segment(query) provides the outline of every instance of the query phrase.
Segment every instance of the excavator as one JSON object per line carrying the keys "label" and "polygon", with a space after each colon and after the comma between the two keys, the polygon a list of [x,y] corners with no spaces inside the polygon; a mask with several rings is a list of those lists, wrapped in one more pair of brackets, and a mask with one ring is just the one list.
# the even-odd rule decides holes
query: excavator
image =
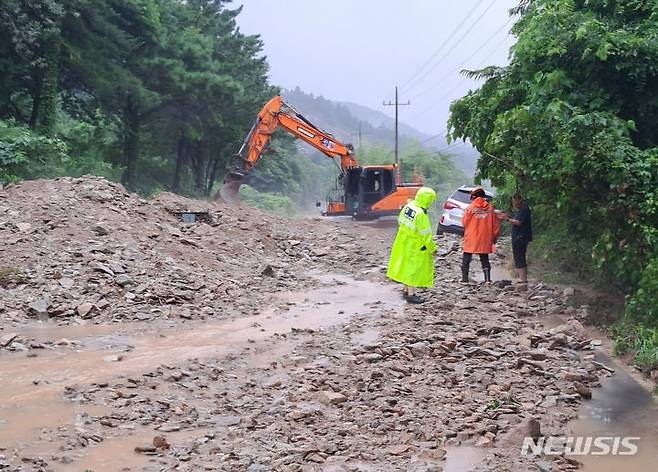
{"label": "excavator", "polygon": [[413,199],[422,183],[401,183],[396,164],[388,165],[360,166],[357,161],[352,144],[343,144],[332,135],[314,125],[283,100],[282,96],[275,96],[265,104],[229,168],[220,191],[221,199],[230,204],[239,204],[239,188],[268,147],[273,133],[279,128],[304,141],[330,158],[340,161],[340,174],[337,180],[338,197],[331,195],[327,196],[326,209],[322,214],[326,216],[350,216],[357,219],[373,219],[383,216],[396,215],[409,199]]}

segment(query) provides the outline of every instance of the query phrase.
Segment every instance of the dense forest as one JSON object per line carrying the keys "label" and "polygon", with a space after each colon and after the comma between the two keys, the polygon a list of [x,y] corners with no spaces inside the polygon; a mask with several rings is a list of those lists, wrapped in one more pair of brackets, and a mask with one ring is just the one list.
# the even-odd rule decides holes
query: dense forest
{"label": "dense forest", "polygon": [[91,0],[83,2],[67,0],[6,0],[0,14],[0,182],[23,178],[91,173],[121,180],[128,188],[149,194],[162,188],[197,195],[208,195],[221,176],[227,160],[235,152],[264,100],[279,91],[267,84],[268,65],[261,53],[262,45],[258,37],[242,35],[234,21],[241,9],[228,9],[225,1],[217,0]]}
{"label": "dense forest", "polygon": [[480,177],[489,179],[508,195],[516,191],[526,194],[533,203],[546,260],[558,267],[576,271],[582,276],[592,277],[606,287],[615,287],[627,296],[626,317],[616,328],[618,350],[636,350],[638,364],[658,365],[658,199],[655,195],[658,187],[658,47],[657,34],[658,8],[655,1],[524,0],[514,13],[521,14],[512,31],[518,36],[509,65],[470,72],[472,76],[487,78],[483,86],[452,105],[450,123],[452,138],[470,140],[482,155],[479,164]]}
{"label": "dense forest", "polygon": [[[214,191],[263,103],[281,90],[267,83],[268,66],[259,37],[243,35],[235,23],[241,8],[230,8],[227,0],[93,0],[82,2],[64,0],[6,1],[0,15],[0,183],[40,177],[93,174],[121,181],[127,188],[148,195],[163,189],[194,196],[208,196]],[[286,215],[293,215],[324,198],[335,177],[335,163],[294,144],[289,137],[279,135],[242,193],[248,203]],[[357,132],[358,122],[346,108],[296,90],[288,93],[303,110],[309,98],[323,106],[314,107],[342,140],[355,141],[354,136],[340,136],[344,128]],[[392,130],[363,123],[363,130],[370,142],[392,141]],[[439,175],[453,175],[451,162],[438,159],[429,176],[436,181]]]}

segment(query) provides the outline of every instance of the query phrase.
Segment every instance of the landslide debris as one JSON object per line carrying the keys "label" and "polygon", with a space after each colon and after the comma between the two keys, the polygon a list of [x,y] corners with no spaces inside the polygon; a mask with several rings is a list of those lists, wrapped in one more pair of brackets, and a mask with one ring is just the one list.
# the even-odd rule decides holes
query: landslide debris
{"label": "landslide debris", "polygon": [[[490,285],[459,283],[459,241],[448,235],[439,240],[436,287],[423,293],[429,301],[420,306],[391,309],[371,300],[362,314],[322,329],[295,329],[275,334],[264,341],[246,340],[242,350],[233,354],[184,359],[101,381],[68,385],[60,394],[78,410],[90,407],[67,423],[38,429],[37,456],[29,443],[2,449],[0,467],[11,471],[52,470],[81,461],[93,449],[149,461],[144,470],[311,471],[319,470],[440,471],[446,464],[446,451],[464,444],[481,448],[484,459],[476,470],[575,470],[578,464],[565,456],[537,457],[519,455],[524,436],[562,436],[567,423],[610,370],[595,360],[596,341],[589,338],[579,320],[587,317],[587,307],[573,308],[561,290],[539,284],[522,293],[503,280]],[[64,324],[87,319],[93,321],[219,319],[262,312],[277,291],[303,292],[318,282],[309,273],[349,273],[381,282],[392,235],[349,224],[282,219],[253,210],[210,204],[165,194],[147,201],[106,180],[86,177],[22,183],[0,190],[0,249],[6,270],[0,286],[0,356],[21,356],[15,351],[55,347],[57,343],[40,343],[21,333],[21,326],[36,318]],[[183,224],[179,212],[209,210],[213,223]],[[108,354],[101,361],[111,366],[131,365],[131,354]],[[113,439],[129,445],[117,453],[111,447]],[[554,316],[562,320],[547,327]],[[331,300],[308,300],[313,305]]]}
{"label": "landslide debris", "polygon": [[[371,313],[357,316],[346,324],[316,331],[294,330],[272,342],[288,346],[283,355],[272,357],[264,346],[260,364],[252,365],[249,351],[229,358],[195,359],[176,366],[164,366],[136,377],[101,385],[77,385],[67,390],[67,397],[76,402],[108,405],[112,409],[107,415],[87,418],[84,432],[110,438],[124,428],[147,426],[163,434],[188,431],[190,439],[171,443],[171,449],[158,451],[154,463],[179,470],[205,470],[220,462],[224,470],[312,471],[316,470],[441,471],[448,448],[467,444],[483,449],[480,471],[535,470],[541,459],[519,453],[524,436],[560,436],[580,405],[609,372],[594,360],[595,345],[559,291],[540,284],[523,293],[503,282],[491,286],[459,283],[459,258],[454,240],[444,237],[437,287],[426,292],[427,303],[401,310],[381,309],[370,303]],[[567,456],[540,458],[554,470],[575,470],[578,464]],[[67,450],[75,451],[81,439],[79,430],[66,438]],[[564,322],[548,329],[540,321],[554,315],[564,316]]]}
{"label": "landslide debris", "polygon": [[[82,319],[91,319],[95,323],[126,320],[227,318],[256,312],[268,292],[300,288],[311,282],[301,269],[338,268],[347,272],[370,267],[374,271],[382,262],[355,244],[368,234],[354,235],[348,228],[327,222],[321,225],[311,220],[286,220],[256,210],[188,199],[164,192],[149,201],[129,192],[119,184],[95,177],[27,181],[0,189],[0,292],[2,299],[0,314],[3,319],[19,323],[32,319],[54,319],[59,325]],[[208,210],[213,223],[184,224],[179,217],[180,212]]]}

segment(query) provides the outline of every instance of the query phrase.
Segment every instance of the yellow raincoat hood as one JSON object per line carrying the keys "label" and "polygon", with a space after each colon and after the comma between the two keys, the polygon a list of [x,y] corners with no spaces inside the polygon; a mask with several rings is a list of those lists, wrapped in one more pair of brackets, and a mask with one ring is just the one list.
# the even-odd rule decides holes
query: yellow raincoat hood
{"label": "yellow raincoat hood", "polygon": [[435,202],[436,198],[436,194],[434,190],[428,187],[421,187],[418,191],[415,197],[415,201],[417,205],[421,208],[427,210]]}

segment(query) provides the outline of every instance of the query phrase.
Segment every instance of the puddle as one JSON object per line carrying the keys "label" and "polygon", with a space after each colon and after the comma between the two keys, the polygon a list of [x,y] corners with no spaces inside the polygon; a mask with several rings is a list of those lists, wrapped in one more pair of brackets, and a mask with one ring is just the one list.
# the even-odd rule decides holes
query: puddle
{"label": "puddle", "polygon": [[487,450],[473,446],[455,446],[446,448],[446,462],[442,472],[465,472],[475,467],[483,460],[487,453]]}
{"label": "puddle", "polygon": [[[163,364],[176,365],[193,358],[203,359],[241,352],[247,345],[253,350],[264,345],[277,352],[277,346],[267,342],[277,333],[288,333],[292,330],[319,329],[348,321],[351,317],[389,309],[399,309],[403,302],[393,284],[354,280],[347,277],[324,275],[318,278],[323,287],[303,293],[283,292],[272,298],[275,305],[265,308],[261,314],[231,320],[180,324],[173,327],[161,323],[145,324],[88,325],[67,327],[47,326],[33,326],[16,332],[27,333],[35,337],[60,337],[79,342],[82,347],[75,350],[64,348],[38,352],[38,357],[31,358],[23,354],[8,353],[0,356],[0,445],[6,447],[34,441],[42,428],[55,428],[63,424],[72,424],[77,414],[94,414],[93,406],[76,404],[63,399],[63,392],[66,385],[108,381],[120,375],[140,374],[154,369]],[[103,359],[110,355],[124,356],[120,362],[107,362]],[[274,359],[263,354],[258,362]]]}
{"label": "puddle", "polygon": [[638,453],[632,456],[592,455],[574,457],[583,463],[583,471],[610,472],[643,472],[656,469],[658,465],[658,407],[650,393],[621,366],[617,365],[606,355],[598,354],[598,361],[615,368],[616,372],[613,376],[602,380],[602,387],[592,390],[592,399],[583,402],[579,412],[579,418],[569,425],[572,435],[590,437],[630,437],[641,438],[633,442],[638,446]]}
{"label": "puddle", "polygon": [[[655,469],[658,465],[658,405],[648,390],[628,371],[628,367],[611,358],[603,350],[595,351],[596,360],[615,369],[614,375],[601,379],[601,387],[592,389],[592,400],[583,400],[578,415],[578,419],[568,424],[569,435],[588,437],[632,437],[641,439],[632,441],[638,448],[638,453],[632,456],[606,455],[594,455],[572,456],[584,465],[582,469],[589,472],[617,472],[622,469],[626,472],[642,472]],[[540,320],[546,328],[553,328],[566,322],[562,315],[553,315]],[[600,339],[604,335],[591,327],[586,327],[588,336],[593,339]],[[608,340],[602,339],[607,350],[613,348]],[[614,440],[608,439],[608,444],[612,445]]]}
{"label": "puddle", "polygon": [[141,454],[134,451],[136,446],[150,444],[154,436],[164,436],[173,449],[203,437],[208,430],[203,429],[187,430],[163,434],[152,429],[142,429],[125,436],[108,438],[96,445],[85,448],[83,457],[69,464],[58,464],[57,470],[63,472],[79,472],[83,471],[104,472],[113,472],[119,470],[125,472],[142,470],[146,465],[158,463],[158,457]]}
{"label": "puddle", "polygon": [[379,329],[375,328],[367,327],[363,331],[359,333],[355,333],[350,336],[352,343],[362,345],[371,345],[375,343],[379,339],[380,333]]}

